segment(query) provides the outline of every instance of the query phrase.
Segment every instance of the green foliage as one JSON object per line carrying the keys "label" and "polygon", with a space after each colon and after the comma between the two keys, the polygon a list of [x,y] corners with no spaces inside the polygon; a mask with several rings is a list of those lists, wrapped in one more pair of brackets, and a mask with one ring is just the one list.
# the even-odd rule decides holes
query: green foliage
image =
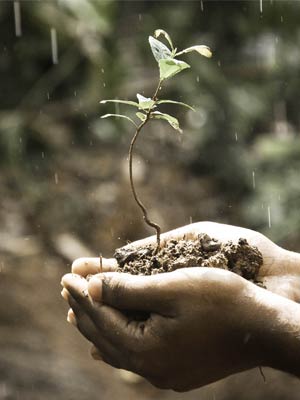
{"label": "green foliage", "polygon": [[[116,153],[116,147],[123,153],[126,136],[134,126],[124,124],[125,119],[99,118],[99,99],[114,99],[119,96],[124,99],[133,100],[134,105],[115,102],[100,105],[104,113],[126,114],[140,123],[146,119],[147,110],[139,109],[136,91],[148,97],[158,75],[159,64],[145,44],[146,33],[154,31],[153,23],[177,34],[176,47],[161,29],[153,33],[153,38],[164,43],[173,58],[185,61],[193,67],[163,82],[164,98],[189,102],[192,106],[197,105],[195,113],[188,112],[184,128],[186,135],[183,146],[170,136],[159,142],[160,151],[155,154],[157,163],[167,165],[175,161],[188,177],[192,173],[206,195],[190,203],[197,204],[194,210],[185,202],[185,211],[195,219],[210,218],[258,229],[274,239],[295,249],[300,243],[300,223],[295,217],[298,213],[300,193],[293,183],[298,184],[300,149],[298,143],[300,129],[299,116],[299,65],[300,61],[299,2],[264,1],[262,15],[259,11],[259,2],[236,1],[228,3],[203,1],[203,11],[200,2],[155,2],[138,1],[127,7],[121,1],[62,0],[58,2],[44,1],[21,1],[23,35],[17,38],[14,33],[12,1],[1,2],[0,11],[0,27],[2,46],[0,69],[1,76],[0,165],[5,166],[9,162],[21,169],[30,164],[35,168],[54,164],[53,158],[61,154],[68,160],[79,149],[89,154],[94,149],[101,154],[105,142],[107,154]],[[140,155],[146,159],[152,157],[153,141],[161,137],[166,121],[151,118],[148,123],[149,134],[139,149]],[[197,51],[178,53],[199,43],[214,45],[214,61],[195,62]],[[175,115],[180,121],[186,110],[158,98],[155,110]],[[51,27],[57,29],[59,62],[56,66],[51,63],[50,31]],[[272,227],[268,227],[267,205],[271,207]],[[253,190],[251,171],[255,171],[256,185]],[[34,186],[36,170],[34,168],[31,178]],[[192,190],[189,179],[184,190]],[[175,218],[173,224],[184,222]],[[171,112],[174,105],[176,115]]]}
{"label": "green foliage", "polygon": [[[140,121],[139,125],[129,117],[125,115],[115,114],[106,114],[101,118],[114,117],[120,117],[128,120],[135,125],[136,130],[130,144],[128,161],[129,167],[129,175],[132,194],[137,204],[140,208],[143,214],[143,219],[148,225],[156,230],[157,244],[155,252],[160,248],[160,239],[161,229],[159,225],[149,219],[147,209],[141,201],[136,191],[133,179],[133,149],[137,138],[141,130],[149,121],[154,119],[166,121],[172,128],[182,133],[178,119],[171,115],[156,110],[157,106],[164,103],[175,104],[186,107],[194,111],[192,107],[184,103],[171,100],[159,100],[158,93],[164,80],[168,79],[172,77],[185,69],[190,68],[190,65],[183,61],[175,59],[176,51],[173,46],[170,36],[163,30],[159,29],[153,34],[157,37],[162,34],[171,46],[171,50],[164,44],[150,35],[149,40],[150,46],[154,57],[158,64],[159,70],[159,79],[157,87],[152,97],[146,97],[138,93],[137,95],[138,103],[125,100],[102,100],[101,103],[111,102],[116,103],[122,103],[136,107],[143,112],[137,112],[136,116]],[[195,46],[182,51],[182,54],[188,52],[196,50],[200,54],[208,57],[212,56],[210,50],[205,46]]]}
{"label": "green foliage", "polygon": [[180,131],[178,132],[182,133],[182,130],[180,129],[178,120],[174,117],[168,114],[159,112],[160,111],[155,111],[151,113],[151,118],[157,119],[161,119],[167,121],[174,129]]}
{"label": "green foliage", "polygon": [[121,118],[127,119],[129,121],[134,125],[137,126],[133,120],[129,117],[125,115],[117,114],[106,114],[101,116],[102,119],[110,117]]}
{"label": "green foliage", "polygon": [[[136,107],[145,112],[137,112],[136,115],[143,126],[151,119],[159,119],[167,121],[171,127],[180,132],[182,132],[179,126],[178,120],[174,117],[168,114],[155,110],[158,105],[166,103],[180,105],[188,108],[193,111],[195,111],[193,107],[185,103],[167,99],[158,99],[158,93],[164,80],[171,78],[191,66],[182,60],[175,59],[175,55],[180,55],[194,51],[206,57],[211,57],[212,54],[208,46],[198,45],[187,48],[177,53],[170,36],[167,32],[161,29],[157,29],[154,33],[155,37],[149,36],[149,43],[154,57],[158,64],[159,70],[159,80],[156,92],[155,93],[152,98],[137,94],[138,103],[133,101],[121,100],[116,99],[112,100],[102,100],[100,103],[104,104],[108,102],[125,104]],[[115,114],[106,114],[101,118],[114,117],[122,117],[128,120],[136,126],[138,125],[130,118],[125,115]],[[160,35],[164,36],[171,48],[170,50],[163,42],[156,39]]]}
{"label": "green foliage", "polygon": [[163,59],[159,60],[159,64],[160,76],[161,81],[172,77],[182,71],[188,68],[190,68],[190,65],[183,61],[169,58],[167,59]]}

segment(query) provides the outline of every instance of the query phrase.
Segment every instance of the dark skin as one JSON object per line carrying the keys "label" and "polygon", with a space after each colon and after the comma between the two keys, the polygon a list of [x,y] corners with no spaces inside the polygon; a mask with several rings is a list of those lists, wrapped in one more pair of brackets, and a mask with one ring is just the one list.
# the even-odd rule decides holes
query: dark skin
{"label": "dark skin", "polygon": [[[157,387],[183,391],[203,386],[235,373],[259,366],[268,366],[288,372],[300,377],[300,305],[296,302],[300,301],[300,255],[282,249],[257,232],[227,225],[203,222],[189,225],[161,236],[163,241],[171,238],[193,237],[199,233],[204,232],[221,241],[230,240],[237,241],[240,236],[246,238],[250,244],[256,245],[263,254],[264,264],[261,269],[260,278],[269,290],[262,289],[233,273],[217,269],[199,267],[182,269],[169,273],[150,276],[135,276],[113,272],[117,262],[112,259],[103,259],[103,273],[99,274],[99,259],[78,259],[73,265],[73,273],[63,276],[63,297],[71,304],[68,318],[93,345],[92,356],[102,360],[117,368],[127,369],[144,377]],[[147,319],[143,321],[132,320],[128,315],[133,310],[147,312]],[[134,246],[156,241],[153,237],[129,245]],[[95,275],[88,281],[84,278],[90,274]]]}

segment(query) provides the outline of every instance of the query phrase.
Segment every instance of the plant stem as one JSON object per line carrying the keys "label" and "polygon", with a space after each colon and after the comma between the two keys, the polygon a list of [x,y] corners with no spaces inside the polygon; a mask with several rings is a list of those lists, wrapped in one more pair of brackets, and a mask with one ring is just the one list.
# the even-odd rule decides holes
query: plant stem
{"label": "plant stem", "polygon": [[[150,108],[147,113],[145,120],[141,122],[141,123],[137,128],[133,137],[130,144],[129,151],[129,174],[131,189],[135,200],[138,205],[142,211],[144,220],[148,225],[156,230],[156,234],[157,244],[155,251],[156,254],[160,248],[160,240],[161,228],[158,224],[154,222],[149,219],[147,210],[146,208],[138,196],[134,185],[133,176],[133,164],[132,166],[133,158],[133,153],[134,145],[138,137],[140,132],[145,125],[149,122],[150,116],[153,108]],[[161,85],[161,81],[160,79],[158,85],[152,98],[152,100],[157,101],[157,95]]]}

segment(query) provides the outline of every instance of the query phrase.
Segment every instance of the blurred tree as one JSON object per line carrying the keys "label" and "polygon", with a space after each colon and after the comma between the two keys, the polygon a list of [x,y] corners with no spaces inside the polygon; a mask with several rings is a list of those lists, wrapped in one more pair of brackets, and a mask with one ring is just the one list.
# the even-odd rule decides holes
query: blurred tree
{"label": "blurred tree", "polygon": [[[299,166],[299,79],[298,67],[300,60],[300,30],[297,18],[300,6],[298,2],[264,1],[261,13],[259,1],[204,1],[183,3],[175,1],[75,1],[60,0],[56,2],[21,1],[22,35],[15,38],[13,7],[12,1],[2,1],[0,9],[0,26],[2,55],[0,59],[1,87],[0,151],[2,164],[5,160],[26,160],[26,167],[32,175],[34,163],[44,155],[63,153],[77,144],[87,148],[94,141],[100,149],[113,145],[112,150],[126,142],[127,127],[120,122],[118,130],[111,121],[99,121],[99,100],[121,93],[123,98],[130,98],[143,86],[145,95],[151,92],[154,82],[151,51],[145,44],[145,37],[159,27],[170,32],[178,47],[183,43],[206,43],[214,49],[214,59],[196,63],[193,74],[182,74],[173,93],[164,95],[176,98],[177,88],[183,95],[177,100],[188,101],[196,106],[197,113],[188,113],[183,144],[165,135],[159,125],[153,125],[152,134],[139,153],[150,160],[154,152],[157,163],[174,162],[194,175],[209,182],[214,202],[207,205],[206,199],[195,199],[199,206],[195,207],[193,217],[198,220],[214,214],[216,219],[258,228],[283,243],[287,240],[295,245],[299,238],[297,203],[299,192],[295,183]],[[50,29],[56,29],[58,41],[58,64],[52,64]],[[155,151],[157,137],[160,141],[161,152]]]}

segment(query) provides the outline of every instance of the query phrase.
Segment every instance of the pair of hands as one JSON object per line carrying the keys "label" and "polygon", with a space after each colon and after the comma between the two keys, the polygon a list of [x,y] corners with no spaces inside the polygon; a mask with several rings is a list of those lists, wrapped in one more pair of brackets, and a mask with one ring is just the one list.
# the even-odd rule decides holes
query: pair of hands
{"label": "pair of hands", "polygon": [[[266,365],[285,370],[300,376],[300,369],[298,365],[300,346],[296,337],[300,331],[300,314],[298,302],[300,298],[300,255],[281,249],[263,235],[247,229],[209,222],[200,222],[180,228],[162,235],[162,243],[172,238],[192,238],[203,232],[223,242],[230,240],[235,242],[241,237],[246,238],[251,245],[257,246],[262,253],[264,261],[259,278],[269,290],[262,289],[235,274],[224,270],[199,267],[182,269],[169,273],[150,276],[136,276],[113,272],[116,267],[115,259],[103,259],[103,273],[99,274],[100,269],[99,258],[78,259],[72,265],[72,274],[64,275],[62,282],[64,288],[62,294],[69,304],[68,320],[76,326],[83,336],[93,344],[91,352],[94,359],[100,359],[117,368],[127,369],[144,377],[157,387],[183,391],[199,387],[227,376],[253,367]],[[155,241],[155,236],[127,245],[131,248]],[[144,320],[135,319],[131,316],[137,311],[144,312]],[[287,327],[294,332],[296,336],[286,334]],[[84,278],[93,275],[89,280]]]}

